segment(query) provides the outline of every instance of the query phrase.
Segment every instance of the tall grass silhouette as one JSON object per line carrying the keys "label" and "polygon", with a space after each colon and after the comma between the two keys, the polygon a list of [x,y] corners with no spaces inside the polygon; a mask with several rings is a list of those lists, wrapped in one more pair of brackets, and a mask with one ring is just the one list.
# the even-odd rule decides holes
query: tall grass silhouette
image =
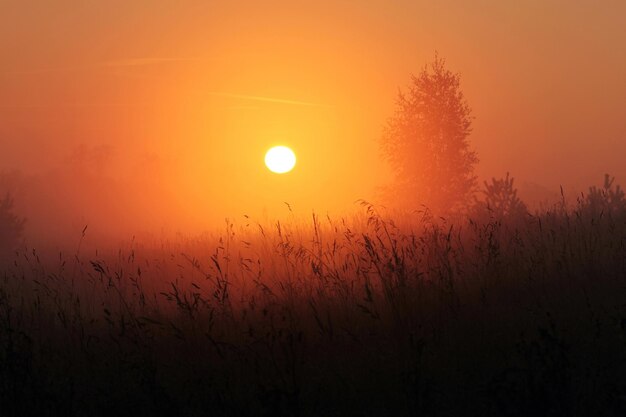
{"label": "tall grass silhouette", "polygon": [[274,416],[319,415],[508,415],[623,415],[626,409],[626,210],[596,193],[591,201],[582,197],[574,208],[561,205],[534,215],[525,213],[513,222],[496,217],[449,220],[420,215],[396,217],[364,201],[362,214],[346,220],[314,215],[308,220],[261,225],[245,217],[242,223],[227,222],[220,235],[149,242],[130,242],[126,248],[51,254],[23,247],[2,265],[0,280],[0,407],[4,415],[270,415]]}

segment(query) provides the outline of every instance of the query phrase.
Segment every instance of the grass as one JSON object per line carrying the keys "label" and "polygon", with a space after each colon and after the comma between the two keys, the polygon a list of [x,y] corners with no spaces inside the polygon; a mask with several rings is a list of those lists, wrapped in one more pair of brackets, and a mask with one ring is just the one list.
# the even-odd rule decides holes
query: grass
{"label": "grass", "polygon": [[553,416],[624,415],[626,411],[626,213],[622,210],[603,211],[580,205],[573,209],[556,208],[522,218],[436,220],[418,215],[396,217],[400,222],[364,203],[364,215],[350,219],[319,218],[262,226],[246,218],[239,226],[228,221],[221,235],[152,242],[132,242],[122,249],[43,253],[29,247],[13,253],[0,270],[0,409],[3,415],[97,416],[101,415],[260,416],[410,416]]}

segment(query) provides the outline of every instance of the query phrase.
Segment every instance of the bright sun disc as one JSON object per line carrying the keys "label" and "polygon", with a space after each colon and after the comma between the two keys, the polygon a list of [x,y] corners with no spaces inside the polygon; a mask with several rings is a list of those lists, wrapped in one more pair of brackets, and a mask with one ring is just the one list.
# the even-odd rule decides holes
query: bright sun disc
{"label": "bright sun disc", "polygon": [[283,146],[277,146],[268,150],[265,156],[265,163],[270,171],[280,174],[288,172],[292,170],[296,163],[296,157],[294,153],[290,148]]}

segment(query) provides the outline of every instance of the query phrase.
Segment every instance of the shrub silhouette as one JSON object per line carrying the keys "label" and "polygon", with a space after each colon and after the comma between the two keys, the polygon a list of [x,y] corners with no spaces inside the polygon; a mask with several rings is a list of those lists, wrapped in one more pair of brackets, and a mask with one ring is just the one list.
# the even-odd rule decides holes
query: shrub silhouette
{"label": "shrub silhouette", "polygon": [[484,200],[476,202],[473,212],[474,216],[482,219],[491,218],[498,220],[518,220],[523,218],[528,212],[527,205],[517,196],[517,190],[514,186],[514,178],[507,172],[506,177],[500,179],[492,178],[491,183],[485,181],[483,190]]}
{"label": "shrub silhouette", "polygon": [[22,234],[24,227],[25,219],[19,217],[13,213],[14,201],[10,194],[8,194],[2,199],[0,199],[0,253],[7,252],[13,249],[17,244]]}
{"label": "shrub silhouette", "polygon": [[614,185],[615,177],[611,177],[609,174],[605,174],[604,183],[601,189],[595,186],[590,187],[588,195],[581,203],[593,214],[605,213],[609,214],[623,213],[626,209],[626,201],[624,192],[619,185]]}

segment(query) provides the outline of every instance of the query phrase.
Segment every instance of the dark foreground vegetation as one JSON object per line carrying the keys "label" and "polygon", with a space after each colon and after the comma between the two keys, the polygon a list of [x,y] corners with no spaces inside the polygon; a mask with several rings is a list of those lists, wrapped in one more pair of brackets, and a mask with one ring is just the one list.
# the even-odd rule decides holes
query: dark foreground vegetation
{"label": "dark foreground vegetation", "polygon": [[363,218],[341,221],[313,216],[308,224],[293,222],[265,228],[253,222],[236,226],[228,223],[222,236],[153,243],[134,242],[116,251],[80,250],[50,254],[29,248],[11,252],[0,268],[0,411],[2,415],[73,416],[127,415],[226,416],[626,416],[626,210],[597,189],[596,197],[583,200],[574,208],[556,207],[534,215],[509,215],[487,210],[480,217],[454,221],[430,218],[420,213],[394,219],[365,204]]}

